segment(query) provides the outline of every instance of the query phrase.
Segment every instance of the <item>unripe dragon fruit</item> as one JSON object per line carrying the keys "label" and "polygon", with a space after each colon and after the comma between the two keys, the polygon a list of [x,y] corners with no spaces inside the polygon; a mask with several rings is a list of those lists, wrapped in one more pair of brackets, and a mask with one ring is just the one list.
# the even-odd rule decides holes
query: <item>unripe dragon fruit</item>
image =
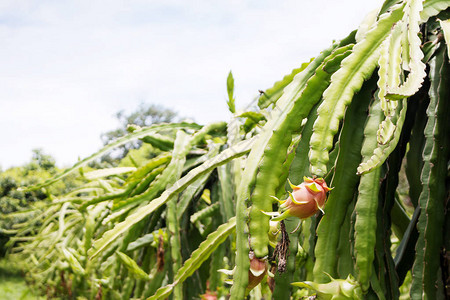
{"label": "unripe dragon fruit", "polygon": [[316,291],[317,299],[330,300],[344,300],[363,299],[363,295],[362,290],[360,286],[356,280],[350,275],[345,279],[335,279],[327,274],[331,280],[329,283],[317,283],[308,281],[302,282],[295,282],[290,284],[296,286],[306,288]]}
{"label": "unripe dragon fruit", "polygon": [[297,186],[289,182],[289,183],[294,192],[289,192],[289,197],[285,200],[281,200],[275,199],[281,203],[280,208],[281,214],[272,219],[272,221],[279,221],[291,216],[297,217],[301,219],[305,219],[312,216],[324,207],[327,197],[326,193],[331,190],[327,185],[323,178],[316,178],[304,177],[304,182]]}
{"label": "unripe dragon fruit", "polygon": [[250,266],[248,274],[248,283],[247,290],[251,290],[259,284],[267,273],[267,260],[265,259],[260,259],[255,256],[253,251],[249,251]]}

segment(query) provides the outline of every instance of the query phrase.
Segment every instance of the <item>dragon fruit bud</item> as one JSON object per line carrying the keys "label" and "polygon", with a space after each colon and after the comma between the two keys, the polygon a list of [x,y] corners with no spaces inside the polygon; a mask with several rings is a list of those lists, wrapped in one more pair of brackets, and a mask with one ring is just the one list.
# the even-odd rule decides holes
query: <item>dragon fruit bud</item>
{"label": "dragon fruit bud", "polygon": [[269,238],[269,244],[274,248],[276,247],[280,233],[279,222],[270,220],[269,225],[270,226],[268,234]]}
{"label": "dragon fruit bud", "polygon": [[316,178],[304,177],[304,182],[297,186],[289,182],[290,185],[293,191],[289,193],[289,197],[285,200],[278,202],[283,203],[280,205],[281,215],[271,220],[279,221],[290,216],[294,216],[303,219],[313,216],[319,209],[323,212],[322,208],[324,207],[327,197],[326,193],[330,190],[323,178]]}
{"label": "dragon fruit bud", "polygon": [[350,275],[345,279],[335,279],[330,276],[331,280],[329,283],[323,283],[321,284],[313,282],[308,281],[302,282],[295,282],[291,284],[295,286],[307,288],[315,291],[319,299],[333,300],[342,299],[362,299],[362,291],[360,286],[356,280]]}
{"label": "dragon fruit bud", "polygon": [[217,300],[217,294],[216,292],[212,292],[208,290],[207,290],[205,294],[201,295],[200,294],[200,299],[205,300]]}
{"label": "dragon fruit bud", "polygon": [[248,276],[248,281],[247,290],[250,291],[260,283],[266,274],[267,272],[267,263],[266,259],[260,259],[255,256],[253,251],[249,251],[250,266]]}

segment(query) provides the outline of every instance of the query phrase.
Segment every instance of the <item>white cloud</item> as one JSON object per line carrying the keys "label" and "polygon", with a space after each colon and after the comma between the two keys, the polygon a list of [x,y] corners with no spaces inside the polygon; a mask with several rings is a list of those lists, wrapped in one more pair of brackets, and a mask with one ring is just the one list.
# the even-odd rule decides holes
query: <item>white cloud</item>
{"label": "white cloud", "polygon": [[192,117],[200,123],[228,119],[225,101],[225,82],[228,71],[233,69],[238,105],[244,106],[256,95],[258,89],[265,89],[330,44],[332,40],[342,38],[357,26],[367,12],[380,5],[381,1],[304,1],[126,1],[1,1],[0,6],[0,37],[2,41],[0,52],[0,133],[3,142],[0,151],[0,165],[6,167],[23,163],[29,159],[32,148],[40,147],[54,155],[60,164],[73,164],[79,156],[87,156],[101,147],[99,134],[118,126],[112,115],[121,109],[133,110],[142,101],[162,104],[177,111],[183,116]]}

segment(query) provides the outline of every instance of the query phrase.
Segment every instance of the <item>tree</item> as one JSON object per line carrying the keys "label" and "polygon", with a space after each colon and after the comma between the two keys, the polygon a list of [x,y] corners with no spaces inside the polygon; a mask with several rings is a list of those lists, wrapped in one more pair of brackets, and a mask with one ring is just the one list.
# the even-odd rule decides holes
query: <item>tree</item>
{"label": "tree", "polygon": [[45,154],[41,148],[37,148],[39,149],[33,149],[32,152],[32,161],[30,164],[36,163],[39,167],[45,170],[49,171],[55,168],[56,161],[55,160],[51,155]]}
{"label": "tree", "polygon": [[[121,122],[120,127],[102,134],[101,138],[105,146],[112,141],[127,134],[128,132],[128,126],[132,124],[142,127],[149,126],[153,124],[174,122],[177,118],[177,112],[172,111],[171,109],[165,108],[159,105],[149,104],[142,102],[137,109],[129,114],[122,110],[116,113],[116,118]],[[129,150],[139,148],[142,143],[141,141],[135,141],[117,149],[112,153],[104,156],[102,159],[103,162],[113,163],[114,160],[119,160],[126,156]]]}

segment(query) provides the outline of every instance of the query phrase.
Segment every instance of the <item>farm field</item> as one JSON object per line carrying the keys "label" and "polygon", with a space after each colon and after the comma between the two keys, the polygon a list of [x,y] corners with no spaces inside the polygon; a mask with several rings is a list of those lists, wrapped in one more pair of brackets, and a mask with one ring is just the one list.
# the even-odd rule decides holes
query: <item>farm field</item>
{"label": "farm field", "polygon": [[26,283],[24,279],[20,274],[20,270],[16,269],[11,269],[11,267],[5,259],[0,259],[0,300],[38,300],[45,299],[45,297],[42,297],[33,293]]}

